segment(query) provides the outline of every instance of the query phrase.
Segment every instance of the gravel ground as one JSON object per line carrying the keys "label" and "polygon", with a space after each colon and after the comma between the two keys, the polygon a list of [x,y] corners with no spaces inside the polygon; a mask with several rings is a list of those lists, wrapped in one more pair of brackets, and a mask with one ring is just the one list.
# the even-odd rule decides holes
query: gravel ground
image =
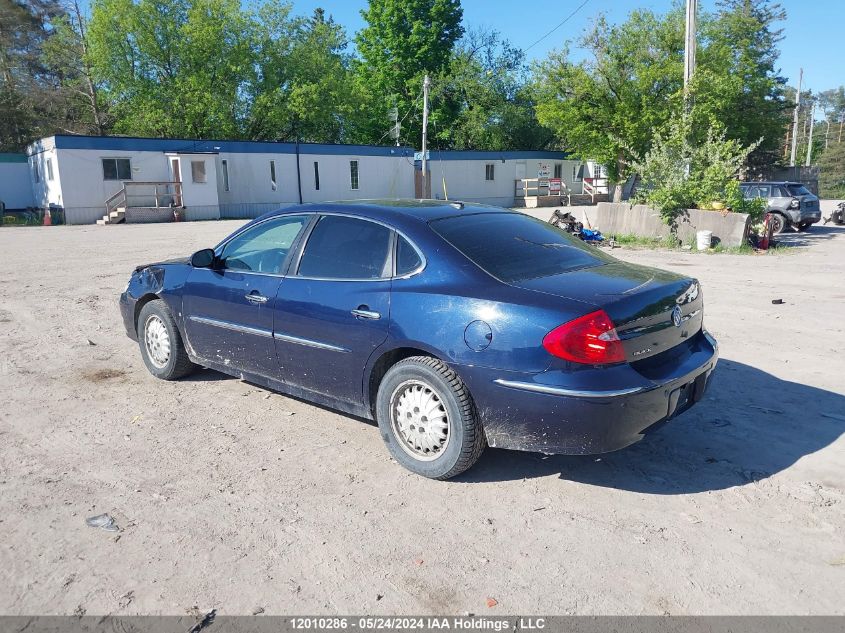
{"label": "gravel ground", "polygon": [[[845,582],[845,228],[821,227],[785,238],[798,248],[776,256],[722,255],[617,249],[618,258],[698,276],[706,290],[706,326],[720,339],[722,360],[705,401],[632,448],[602,457],[566,457],[488,450],[475,469],[446,484],[415,477],[390,460],[375,426],[205,370],[182,382],[164,383],[148,375],[135,344],[123,334],[115,299],[135,264],[187,253],[211,245],[241,224],[228,221],[142,226],[0,229],[4,273],[0,279],[0,379],[5,387],[0,415],[0,614],[182,614],[216,608],[220,614],[283,613],[676,614],[844,614]],[[87,527],[85,518],[104,512],[115,517],[119,533]]]}

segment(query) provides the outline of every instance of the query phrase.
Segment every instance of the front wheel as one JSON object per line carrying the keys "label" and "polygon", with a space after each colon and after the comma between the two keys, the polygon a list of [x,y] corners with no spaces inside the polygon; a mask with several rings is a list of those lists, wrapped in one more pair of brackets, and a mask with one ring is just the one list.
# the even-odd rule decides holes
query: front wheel
{"label": "front wheel", "polygon": [[175,380],[191,373],[197,367],[190,360],[172,314],[164,301],[158,299],[149,302],[142,307],[138,320],[138,339],[143,360],[151,374],[163,380]]}
{"label": "front wheel", "polygon": [[376,406],[376,415],[381,434],[391,454],[402,466],[422,476],[442,480],[451,478],[467,470],[478,460],[486,445],[483,428],[468,390],[457,374],[444,363],[431,357],[418,356],[402,360],[389,369],[379,385]]}
{"label": "front wheel", "polygon": [[772,213],[770,221],[772,226],[772,234],[775,235],[782,233],[785,228],[787,224],[786,218],[782,215],[778,213]]}

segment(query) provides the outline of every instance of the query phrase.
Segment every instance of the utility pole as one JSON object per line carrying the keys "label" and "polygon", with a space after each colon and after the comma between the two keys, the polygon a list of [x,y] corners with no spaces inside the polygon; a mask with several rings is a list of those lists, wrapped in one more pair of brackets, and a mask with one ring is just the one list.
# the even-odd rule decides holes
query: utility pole
{"label": "utility pole", "polygon": [[813,101],[811,107],[810,124],[809,137],[806,157],[805,166],[809,167],[811,163],[811,159],[813,144],[814,121],[815,105],[815,101]]}
{"label": "utility pole", "polygon": [[693,76],[696,64],[696,17],[698,0],[686,0],[686,22],[685,41],[684,64],[684,89],[685,99],[689,97],[690,82]]}
{"label": "utility pole", "polygon": [[800,68],[799,77],[795,100],[795,106],[793,120],[793,128],[790,161],[790,166],[794,167],[796,163],[797,145],[797,140],[799,121],[800,97],[803,78],[803,68]]}
{"label": "utility pole", "polygon": [[430,80],[426,73],[423,83],[423,111],[422,134],[422,198],[427,197],[427,135],[428,113],[428,107]]}

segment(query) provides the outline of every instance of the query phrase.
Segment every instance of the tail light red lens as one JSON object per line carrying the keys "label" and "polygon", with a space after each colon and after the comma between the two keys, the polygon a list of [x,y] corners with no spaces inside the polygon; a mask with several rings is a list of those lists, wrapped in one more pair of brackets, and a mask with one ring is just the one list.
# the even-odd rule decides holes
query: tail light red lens
{"label": "tail light red lens", "polygon": [[611,319],[602,309],[558,326],[543,338],[543,347],[552,355],[573,362],[598,365],[620,363],[626,360],[624,350]]}

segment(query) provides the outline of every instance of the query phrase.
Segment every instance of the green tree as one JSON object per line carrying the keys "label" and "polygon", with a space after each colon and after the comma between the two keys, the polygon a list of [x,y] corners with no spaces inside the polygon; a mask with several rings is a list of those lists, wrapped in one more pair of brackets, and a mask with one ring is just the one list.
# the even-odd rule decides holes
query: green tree
{"label": "green tree", "polygon": [[824,91],[818,94],[818,102],[819,108],[824,117],[823,126],[824,135],[823,140],[824,147],[828,147],[831,142],[840,142],[845,140],[845,135],[843,135],[843,128],[845,128],[845,86],[841,86],[837,88]]}
{"label": "green tree", "polygon": [[727,137],[745,146],[760,142],[748,159],[752,168],[779,163],[784,132],[787,128],[792,112],[784,94],[786,80],[778,72],[776,65],[783,33],[775,26],[786,18],[786,13],[779,4],[764,0],[720,0],[716,15],[704,15],[701,24],[701,44],[692,84],[693,101],[691,133],[701,140],[712,125],[723,127]]}
{"label": "green tree", "polygon": [[683,36],[683,15],[678,7],[662,17],[645,10],[634,11],[625,23],[612,27],[603,16],[579,43],[588,53],[587,60],[576,62],[571,60],[568,49],[552,53],[547,60],[535,66],[538,120],[555,132],[562,147],[583,159],[595,159],[607,166],[609,179],[615,184],[614,199],[621,199],[621,184],[630,173],[630,161],[648,152],[655,130],[661,129],[671,117],[679,102],[682,84]]}
{"label": "green tree", "polygon": [[95,75],[103,82],[103,89],[112,103],[116,132],[154,136],[236,138],[241,136],[244,121],[250,106],[247,88],[254,77],[254,23],[241,8],[237,0],[117,0],[94,0],[89,28],[90,57]]}
{"label": "green tree", "polygon": [[819,182],[819,192],[821,197],[835,199],[845,199],[845,141],[841,142],[831,142],[821,155],[818,164],[820,169]]}
{"label": "green tree", "polygon": [[[44,63],[42,52],[44,44],[51,35],[51,22],[66,14],[58,0],[0,0],[0,151],[20,151],[34,138],[61,130],[68,130],[57,123],[67,118],[60,111],[61,99],[57,99],[61,90],[60,81]],[[73,122],[70,122],[70,131],[74,131]]]}
{"label": "green tree", "polygon": [[100,98],[98,85],[93,75],[88,49],[87,32],[87,23],[78,2],[75,0],[69,3],[70,14],[59,16],[53,21],[51,35],[43,44],[42,60],[56,77],[62,89],[57,97],[63,106],[62,111],[64,118],[63,125],[76,128],[79,132],[101,135],[105,134],[108,128],[108,117],[105,105]]}
{"label": "green tree", "polygon": [[310,19],[288,19],[289,7],[274,6],[260,11],[257,65],[259,69],[257,79],[251,89],[253,102],[246,133],[249,138],[262,139],[300,140],[311,142],[342,142],[346,133],[347,121],[354,109],[352,78],[348,68],[350,57],[345,51],[348,42],[344,30],[319,8]]}
{"label": "green tree", "polygon": [[532,92],[527,88],[527,72],[522,51],[512,46],[495,31],[477,29],[468,31],[456,47],[450,65],[436,80],[433,92],[435,101],[440,98],[451,98],[458,113],[448,128],[434,119],[437,136],[436,143],[457,149],[508,150],[521,149],[544,149],[554,140],[550,130],[541,126],[537,120]]}
{"label": "green tree", "polygon": [[[427,73],[434,76],[445,70],[451,62],[453,47],[463,34],[462,11],[459,0],[370,0],[368,8],[360,12],[368,24],[355,36],[360,58],[354,65],[356,83],[355,96],[360,106],[351,131],[351,138],[368,142],[382,142],[390,129],[389,112],[394,106],[404,120],[405,129],[403,137],[407,142],[415,143],[421,132],[421,104],[420,95],[423,77]],[[439,100],[432,115],[442,128],[449,126],[455,116],[453,100],[444,98]]]}

